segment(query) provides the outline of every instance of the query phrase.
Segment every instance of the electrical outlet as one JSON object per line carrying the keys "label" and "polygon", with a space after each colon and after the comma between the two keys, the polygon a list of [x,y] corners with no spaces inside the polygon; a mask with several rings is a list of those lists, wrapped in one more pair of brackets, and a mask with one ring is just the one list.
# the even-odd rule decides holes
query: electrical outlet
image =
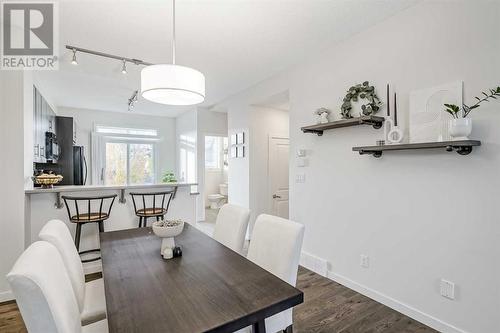
{"label": "electrical outlet", "polygon": [[305,174],[301,173],[302,174],[296,174],[296,183],[305,183]]}
{"label": "electrical outlet", "polygon": [[455,299],[455,284],[452,282],[448,281],[444,279],[441,279],[440,284],[440,295],[444,297],[453,300]]}
{"label": "electrical outlet", "polygon": [[360,255],[360,266],[364,268],[369,268],[369,257],[366,255]]}
{"label": "electrical outlet", "polygon": [[297,158],[297,167],[305,167],[306,165],[306,159],[304,158]]}

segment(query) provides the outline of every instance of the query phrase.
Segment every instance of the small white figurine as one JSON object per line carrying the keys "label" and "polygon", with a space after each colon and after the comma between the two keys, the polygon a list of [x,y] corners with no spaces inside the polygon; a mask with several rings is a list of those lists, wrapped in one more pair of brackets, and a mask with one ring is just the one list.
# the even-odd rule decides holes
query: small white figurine
{"label": "small white figurine", "polygon": [[322,108],[317,109],[314,114],[317,116],[317,124],[322,124],[327,123],[329,122],[329,118],[328,118],[331,112],[329,109],[325,108],[322,107]]}

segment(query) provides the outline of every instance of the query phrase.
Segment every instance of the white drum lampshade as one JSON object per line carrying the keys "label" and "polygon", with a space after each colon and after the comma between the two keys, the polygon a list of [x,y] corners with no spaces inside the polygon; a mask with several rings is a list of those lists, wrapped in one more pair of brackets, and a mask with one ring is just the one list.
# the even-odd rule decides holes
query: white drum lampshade
{"label": "white drum lampshade", "polygon": [[157,65],[150,65],[141,70],[141,93],[144,98],[153,102],[170,105],[191,105],[198,104],[204,101],[205,95],[205,78],[202,73],[192,68],[170,64],[161,64]]}

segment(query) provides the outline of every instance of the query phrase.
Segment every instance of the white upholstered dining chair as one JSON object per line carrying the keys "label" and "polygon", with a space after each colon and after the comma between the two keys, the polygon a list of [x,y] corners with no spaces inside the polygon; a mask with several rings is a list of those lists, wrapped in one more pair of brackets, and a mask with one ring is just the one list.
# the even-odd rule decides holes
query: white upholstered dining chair
{"label": "white upholstered dining chair", "polygon": [[101,278],[86,283],[82,263],[68,228],[65,223],[59,220],[50,220],[42,229],[39,234],[39,238],[50,243],[56,247],[62,258],[71,282],[80,312],[82,324],[86,325],[106,318],[106,309],[103,278]]}
{"label": "white upholstered dining chair", "polygon": [[[299,262],[304,232],[304,225],[279,217],[263,214],[258,216],[253,231],[249,247],[247,258],[291,285],[295,287],[296,283]],[[270,317],[265,320],[266,332],[273,333],[290,329],[293,323],[292,312],[291,308]]]}
{"label": "white upholstered dining chair", "polygon": [[39,241],[34,243],[21,255],[8,275],[7,279],[12,289],[25,324],[30,333],[89,333],[108,332],[107,320],[102,320],[82,327],[79,310],[69,277],[59,252],[51,243]]}
{"label": "white upholstered dining chair", "polygon": [[230,204],[225,204],[220,209],[217,218],[213,238],[234,251],[241,254],[243,249],[250,213],[250,211],[246,208]]}

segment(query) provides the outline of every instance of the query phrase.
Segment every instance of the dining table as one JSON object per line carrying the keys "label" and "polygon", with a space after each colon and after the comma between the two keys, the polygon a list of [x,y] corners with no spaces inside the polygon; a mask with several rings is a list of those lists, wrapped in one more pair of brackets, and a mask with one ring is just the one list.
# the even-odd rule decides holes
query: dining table
{"label": "dining table", "polygon": [[176,245],[182,248],[182,256],[164,260],[160,253],[161,239],[154,234],[151,228],[138,228],[100,233],[100,241],[103,275],[109,332],[187,333],[210,332],[233,332],[246,327],[251,326],[254,333],[266,333],[265,319],[273,315],[293,307],[303,302],[303,292],[203,233],[186,222],[183,232],[174,238]]}

